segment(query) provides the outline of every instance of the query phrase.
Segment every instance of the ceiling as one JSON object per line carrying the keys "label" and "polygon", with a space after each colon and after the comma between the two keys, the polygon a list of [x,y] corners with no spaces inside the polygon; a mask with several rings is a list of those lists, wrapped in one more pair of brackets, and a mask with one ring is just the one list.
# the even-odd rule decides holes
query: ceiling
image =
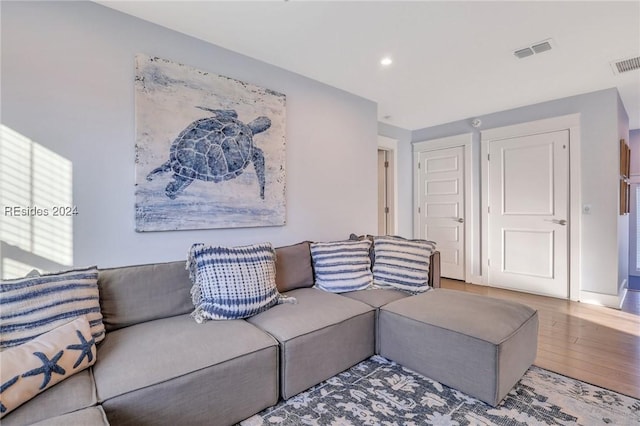
{"label": "ceiling", "polygon": [[[617,86],[630,119],[630,129],[640,128],[640,70],[614,75],[610,62],[640,56],[640,1],[565,2],[389,1],[366,2],[320,1],[294,1],[97,1],[103,5],[300,74],[377,102],[380,121],[411,130]],[[515,57],[513,51],[552,38],[552,50],[521,59]],[[392,66],[382,67],[379,62],[385,54],[393,58]]]}

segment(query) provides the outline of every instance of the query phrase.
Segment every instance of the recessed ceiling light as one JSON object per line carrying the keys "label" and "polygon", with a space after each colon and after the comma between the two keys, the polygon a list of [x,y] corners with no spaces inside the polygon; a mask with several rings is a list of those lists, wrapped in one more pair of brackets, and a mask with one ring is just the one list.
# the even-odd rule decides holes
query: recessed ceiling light
{"label": "recessed ceiling light", "polygon": [[381,65],[386,66],[390,66],[393,62],[392,58],[387,56],[388,57],[383,57],[380,62]]}

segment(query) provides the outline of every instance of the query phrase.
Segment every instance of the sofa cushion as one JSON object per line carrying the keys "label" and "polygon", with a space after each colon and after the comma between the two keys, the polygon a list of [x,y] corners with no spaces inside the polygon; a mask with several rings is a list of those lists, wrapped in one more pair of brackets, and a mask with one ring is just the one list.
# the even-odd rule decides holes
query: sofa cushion
{"label": "sofa cushion", "polygon": [[96,352],[95,341],[91,334],[88,320],[83,316],[69,323],[47,332],[26,343],[5,350],[0,353],[0,364],[2,368],[0,375],[0,381],[2,388],[0,407],[0,418],[47,389],[94,364]]}
{"label": "sofa cushion", "polygon": [[341,293],[341,295],[367,304],[375,308],[379,308],[393,301],[408,297],[411,295],[407,292],[396,290],[392,288],[382,289],[368,288],[370,289]]}
{"label": "sofa cushion", "polygon": [[297,303],[280,305],[247,320],[249,322],[256,325],[261,329],[266,331],[280,342],[284,342],[295,338],[341,322],[360,314],[372,311],[371,306],[334,294],[317,289],[311,288],[309,289],[299,289],[286,293],[287,296],[296,297]]}
{"label": "sofa cushion", "polygon": [[460,291],[444,289],[439,289],[417,297],[411,297],[391,303],[383,307],[384,311],[402,316],[461,334],[470,335],[493,344],[499,344],[536,313],[535,309],[519,303]]}
{"label": "sofa cushion", "polygon": [[313,271],[311,263],[310,245],[308,241],[293,245],[276,248],[276,285],[279,292],[285,292],[299,288],[311,287],[314,285],[313,276]]}
{"label": "sofa cushion", "polygon": [[95,384],[91,373],[91,369],[86,369],[57,384],[53,388],[48,389],[22,405],[10,413],[2,419],[2,426],[11,426],[31,424],[40,421],[86,408],[95,405],[97,402]]}
{"label": "sofa cushion", "polygon": [[381,289],[375,288],[369,288],[369,289],[351,292],[343,293],[341,295],[367,304],[375,309],[375,331],[376,335],[375,340],[375,353],[378,354],[379,350],[378,321],[380,308],[390,303],[411,296],[408,292],[398,290],[391,288],[385,288]]}
{"label": "sofa cushion", "polygon": [[436,289],[427,293],[398,300],[380,308],[379,321],[379,346],[381,355],[434,380],[496,406],[528,369],[536,357],[538,326],[538,316],[535,310],[519,303],[454,290]]}
{"label": "sofa cushion", "polygon": [[100,301],[106,330],[111,331],[134,324],[172,316],[181,315],[191,312],[193,308],[189,291],[192,285],[188,272],[185,268],[185,261],[102,269],[99,273],[98,284],[100,291]]}
{"label": "sofa cushion", "polygon": [[297,303],[278,305],[247,320],[274,336],[280,343],[280,370],[281,396],[286,399],[348,368],[373,354],[374,348],[374,313],[372,307],[352,299],[313,288],[302,288],[286,293],[297,299]]}
{"label": "sofa cushion", "polygon": [[430,257],[435,249],[435,243],[423,240],[409,240],[398,237],[383,236],[374,238],[375,262],[373,268],[373,276],[374,284],[378,286],[391,286],[402,290],[416,293],[427,291],[429,287],[429,267]]}
{"label": "sofa cushion", "polygon": [[374,244],[374,236],[369,234],[362,235],[358,235],[354,233],[350,233],[349,240],[356,240],[360,241],[363,240],[367,240],[371,243],[369,251],[369,255],[371,267],[373,267],[375,259],[375,255],[373,247],[374,247],[373,242]]}
{"label": "sofa cushion", "polygon": [[275,252],[270,242],[236,247],[210,246],[195,243],[191,248],[187,264],[193,284],[191,292],[195,310],[192,315],[198,323],[211,320],[247,318],[265,310],[278,303],[279,297],[275,281]]}
{"label": "sofa cushion", "polygon": [[233,425],[278,402],[278,347],[270,346],[175,378],[117,396],[106,401],[102,405],[111,424],[120,426]]}
{"label": "sofa cushion", "polygon": [[31,425],[32,426],[71,426],[75,425],[80,426],[108,426],[109,423],[103,410],[99,405],[94,407],[90,407],[66,414],[61,415],[46,419]]}
{"label": "sofa cushion", "polygon": [[162,425],[234,424],[278,402],[278,343],[270,336],[243,320],[212,321],[197,325],[188,314],[139,324],[109,333],[98,349],[99,362],[93,367],[100,401],[111,423],[125,426]]}
{"label": "sofa cushion", "polygon": [[373,276],[370,268],[369,251],[370,244],[369,240],[356,241],[346,241],[311,243],[310,247],[315,275],[315,284],[318,288],[330,292],[338,293],[365,289],[373,283]]}
{"label": "sofa cushion", "polygon": [[160,383],[269,347],[277,346],[276,340],[245,321],[240,320],[220,321],[210,321],[203,324],[196,324],[187,314],[138,324],[108,333],[104,341],[98,348],[98,362],[93,368],[99,401],[102,402],[123,394]]}
{"label": "sofa cushion", "polygon": [[104,327],[100,308],[97,282],[98,272],[95,267],[86,268],[39,276],[33,276],[20,279],[8,280],[0,282],[0,349],[18,345],[81,316],[87,316],[91,326],[91,332],[98,343],[104,336]]}

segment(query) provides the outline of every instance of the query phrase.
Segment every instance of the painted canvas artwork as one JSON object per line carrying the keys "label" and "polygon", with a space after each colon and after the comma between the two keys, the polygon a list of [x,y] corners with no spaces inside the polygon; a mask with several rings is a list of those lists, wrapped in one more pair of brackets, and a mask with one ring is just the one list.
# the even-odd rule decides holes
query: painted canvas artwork
{"label": "painted canvas artwork", "polygon": [[136,55],[135,103],[136,111],[136,231],[151,231],[269,226],[284,225],[286,217],[285,180],[285,129],[286,97],[282,94],[244,82],[198,70],[192,67],[156,57]]}

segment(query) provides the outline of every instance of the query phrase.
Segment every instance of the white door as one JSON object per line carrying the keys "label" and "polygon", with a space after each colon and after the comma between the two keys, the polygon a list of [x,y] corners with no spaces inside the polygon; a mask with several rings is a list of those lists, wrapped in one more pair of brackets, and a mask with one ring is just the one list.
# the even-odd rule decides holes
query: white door
{"label": "white door", "polygon": [[568,129],[554,132],[493,141],[489,145],[488,170],[489,174],[488,237],[489,250],[488,281],[493,286],[564,298],[568,298],[568,235],[569,135]]}
{"label": "white door", "polygon": [[435,241],[441,254],[441,276],[461,280],[465,280],[464,215],[464,147],[455,147],[445,149],[419,152],[419,176],[418,183],[420,227],[420,238]]}

